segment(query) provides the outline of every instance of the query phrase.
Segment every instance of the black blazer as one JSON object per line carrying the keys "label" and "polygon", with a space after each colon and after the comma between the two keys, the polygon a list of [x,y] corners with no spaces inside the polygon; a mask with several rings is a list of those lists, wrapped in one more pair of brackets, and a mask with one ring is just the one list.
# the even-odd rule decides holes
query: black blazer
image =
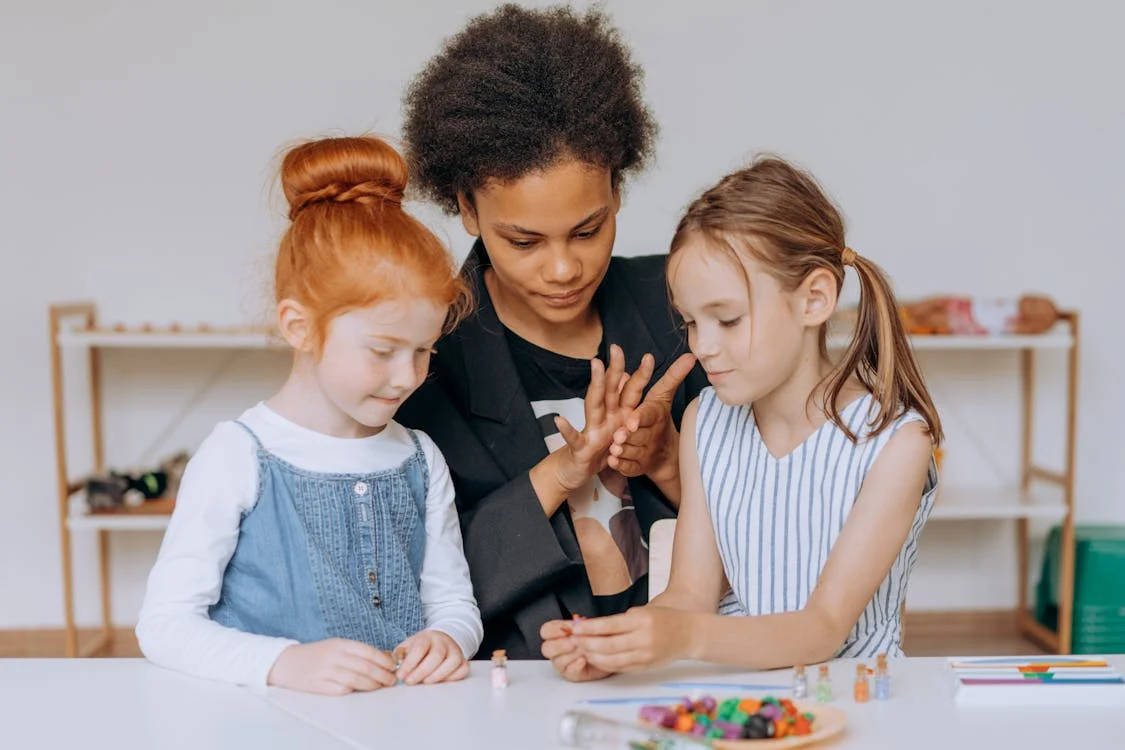
{"label": "black blazer", "polygon": [[[567,504],[547,519],[530,481],[529,470],[548,455],[542,433],[520,381],[505,336],[482,278],[488,260],[479,239],[461,272],[473,289],[476,311],[438,342],[429,377],[401,408],[395,419],[405,426],[423,430],[434,440],[448,463],[455,488],[465,551],[484,625],[484,640],[477,657],[489,658],[493,649],[505,648],[510,659],[541,659],[539,629],[544,622],[573,613],[594,614],[594,602]],[[605,344],[619,344],[625,352],[627,371],[634,372],[645,352],[655,356],[654,383],[687,346],[668,300],[665,278],[665,255],[613,259],[594,299],[601,313]],[[651,523],[676,513],[652,482],[643,477],[629,480],[637,517],[646,540]],[[673,419],[678,427],[685,407],[707,383],[698,364],[677,391],[673,406]]]}

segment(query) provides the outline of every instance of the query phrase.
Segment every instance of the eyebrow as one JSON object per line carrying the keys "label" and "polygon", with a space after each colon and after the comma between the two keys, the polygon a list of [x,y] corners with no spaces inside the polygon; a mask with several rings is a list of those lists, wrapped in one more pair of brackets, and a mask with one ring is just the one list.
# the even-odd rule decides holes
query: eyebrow
{"label": "eyebrow", "polygon": [[376,334],[371,334],[366,338],[377,340],[403,345],[412,346],[412,342],[397,336]]}
{"label": "eyebrow", "polygon": [[[605,206],[592,213],[581,221],[574,225],[570,231],[572,232],[597,221],[603,220],[609,214],[609,207]],[[493,225],[494,229],[507,231],[520,234],[538,237],[546,237],[544,233],[532,230],[513,224],[506,224],[502,223]]]}
{"label": "eyebrow", "polygon": [[703,306],[703,310],[712,310],[737,305],[739,301],[732,299],[720,299],[708,303]]}

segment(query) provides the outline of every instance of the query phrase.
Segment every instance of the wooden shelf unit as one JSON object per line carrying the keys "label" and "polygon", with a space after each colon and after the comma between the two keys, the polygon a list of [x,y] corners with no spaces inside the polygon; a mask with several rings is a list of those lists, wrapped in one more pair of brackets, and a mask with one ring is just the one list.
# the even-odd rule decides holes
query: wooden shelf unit
{"label": "wooden shelf unit", "polygon": [[[171,499],[149,501],[140,507],[93,512],[83,509],[84,503],[75,502],[86,486],[83,478],[72,478],[68,467],[63,350],[85,350],[87,363],[93,472],[99,473],[105,470],[102,414],[100,352],[106,349],[167,349],[180,348],[203,349],[266,349],[282,346],[281,342],[267,331],[248,328],[121,329],[99,327],[95,305],[91,302],[51,305],[49,312],[50,350],[58,496],[59,528],[63,574],[64,613],[66,634],[65,651],[69,657],[97,655],[111,643],[114,630],[111,618],[111,593],[109,577],[109,533],[125,531],[163,531],[167,527],[175,502]],[[79,644],[74,611],[72,532],[95,532],[100,584],[102,625],[98,634],[87,643]]]}
{"label": "wooden shelf unit", "polygon": [[[1070,648],[1073,596],[1074,546],[1074,480],[1079,342],[1079,321],[1077,312],[1066,312],[1057,328],[1040,335],[1000,336],[955,336],[925,335],[912,337],[912,347],[919,352],[945,350],[1019,351],[1022,403],[1021,478],[1019,487],[996,489],[941,487],[930,521],[1015,521],[1018,562],[1018,606],[1016,617],[1020,633],[1050,651],[1064,655]],[[53,305],[50,310],[51,355],[59,497],[59,509],[68,656],[97,654],[111,639],[108,536],[111,531],[161,531],[167,527],[172,505],[111,513],[78,513],[71,510],[71,499],[83,489],[83,483],[70,480],[67,467],[61,350],[78,349],[88,351],[91,422],[95,472],[104,470],[99,351],[124,348],[267,349],[283,345],[266,331],[249,329],[119,330],[99,328],[93,303]],[[1061,473],[1042,468],[1033,460],[1035,354],[1044,351],[1066,351],[1067,361],[1065,455]],[[1062,524],[1058,631],[1049,631],[1031,616],[1027,593],[1029,582],[1029,528],[1031,520],[1049,520]],[[103,627],[97,640],[79,649],[74,618],[71,531],[96,531],[99,563]],[[1061,500],[1047,498],[1040,490],[1043,484],[1061,489]],[[828,344],[835,350],[847,345],[847,338],[833,334]]]}

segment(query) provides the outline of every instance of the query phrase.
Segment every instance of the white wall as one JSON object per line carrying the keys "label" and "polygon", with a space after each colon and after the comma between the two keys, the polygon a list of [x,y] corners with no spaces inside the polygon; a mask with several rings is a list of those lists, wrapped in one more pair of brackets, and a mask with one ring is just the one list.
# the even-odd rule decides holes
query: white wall
{"label": "white wall", "polygon": [[[618,247],[622,254],[664,251],[676,217],[691,195],[758,150],[774,150],[811,168],[844,206],[856,249],[886,265],[903,297],[952,291],[1006,294],[1040,290],[1083,312],[1078,515],[1083,519],[1125,521],[1125,495],[1118,477],[1125,409],[1117,392],[1125,359],[1117,296],[1125,279],[1119,258],[1125,239],[1123,48],[1125,10],[1116,2],[804,2],[652,2],[613,0],[608,5],[647,71],[647,94],[663,128],[657,163],[627,194]],[[106,321],[234,323],[261,319],[281,212],[266,199],[278,149],[293,139],[335,132],[399,133],[401,87],[431,52],[486,2],[221,2],[8,2],[0,5],[0,306],[2,330],[0,465],[0,627],[56,626],[62,619],[45,308],[53,301],[93,299]],[[131,353],[106,356],[106,425],[111,463],[128,464],[194,445],[217,419],[231,417],[284,377],[285,357],[263,353],[237,355]],[[927,354],[925,362],[949,426],[946,483],[996,485],[1014,482],[1016,470],[1014,356]],[[1010,526],[935,523],[928,529],[910,604],[920,608],[1005,606],[1014,602]],[[132,623],[159,535],[118,533],[113,541],[114,618]],[[1046,412],[1038,442],[1044,452],[1059,445],[1058,361],[1048,362],[1041,402]],[[76,553],[80,619],[97,619],[92,543],[81,538]],[[462,253],[469,245],[456,223],[425,212]],[[75,462],[88,446],[77,401],[71,436]],[[213,376],[219,380],[182,422],[176,416]]]}

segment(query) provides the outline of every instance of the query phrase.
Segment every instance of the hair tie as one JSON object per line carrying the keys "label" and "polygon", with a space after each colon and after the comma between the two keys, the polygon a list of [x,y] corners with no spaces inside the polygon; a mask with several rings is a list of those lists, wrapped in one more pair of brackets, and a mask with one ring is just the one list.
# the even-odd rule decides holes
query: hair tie
{"label": "hair tie", "polygon": [[841,261],[844,266],[854,265],[857,257],[857,253],[849,247],[845,246],[841,252]]}

